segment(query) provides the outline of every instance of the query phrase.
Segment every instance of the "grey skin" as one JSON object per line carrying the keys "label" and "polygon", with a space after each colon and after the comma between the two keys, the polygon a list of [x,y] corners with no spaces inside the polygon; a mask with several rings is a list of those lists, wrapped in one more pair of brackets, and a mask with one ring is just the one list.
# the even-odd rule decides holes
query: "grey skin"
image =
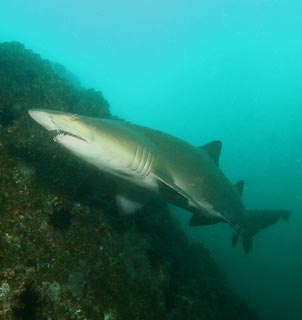
{"label": "grey skin", "polygon": [[[243,182],[239,181],[236,185],[231,184],[219,168],[218,163],[221,150],[221,142],[215,141],[201,147],[196,147],[176,137],[162,132],[119,120],[99,119],[55,111],[38,109],[31,109],[28,114],[37,122],[48,130],[56,133],[54,140],[62,145],[80,158],[112,176],[130,186],[130,188],[120,188],[117,198],[117,203],[120,211],[130,213],[136,210],[141,206],[140,202],[152,197],[157,197],[165,201],[185,209],[193,213],[190,225],[197,226],[214,224],[221,221],[229,224],[233,227],[234,233],[232,243],[236,244],[241,233],[245,252],[249,251],[252,246],[252,236],[259,231],[275,223],[281,217],[287,220],[291,212],[282,210],[257,211],[257,219],[253,219],[255,213],[245,210],[241,200],[241,196],[243,189]],[[132,192],[133,188],[140,192]]]}

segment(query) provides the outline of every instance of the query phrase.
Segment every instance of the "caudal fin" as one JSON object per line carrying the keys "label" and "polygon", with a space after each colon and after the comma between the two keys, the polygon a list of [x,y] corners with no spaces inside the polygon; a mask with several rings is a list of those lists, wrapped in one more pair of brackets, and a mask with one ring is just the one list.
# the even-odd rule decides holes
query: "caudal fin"
{"label": "caudal fin", "polygon": [[253,247],[253,238],[251,234],[248,233],[250,232],[244,231],[242,235],[242,245],[245,253],[248,254],[251,250]]}
{"label": "caudal fin", "polygon": [[[252,249],[253,245],[253,236],[262,230],[270,226],[276,224],[274,223],[278,222],[281,218],[287,222],[291,214],[291,212],[287,210],[246,210],[246,220],[245,224],[242,228],[242,243],[245,253],[248,253]],[[238,233],[233,233],[232,243],[233,247],[237,242],[239,236]]]}

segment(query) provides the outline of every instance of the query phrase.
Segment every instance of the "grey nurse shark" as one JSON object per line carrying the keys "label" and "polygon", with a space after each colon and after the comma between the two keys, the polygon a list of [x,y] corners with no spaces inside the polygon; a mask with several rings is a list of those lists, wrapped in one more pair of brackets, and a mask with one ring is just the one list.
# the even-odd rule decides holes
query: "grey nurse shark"
{"label": "grey nurse shark", "polygon": [[221,141],[215,141],[200,147],[196,147],[174,136],[155,130],[120,120],[94,118],[55,111],[38,109],[31,109],[28,114],[47,130],[55,132],[54,140],[72,152],[73,154],[119,180],[120,189],[117,195],[117,202],[119,210],[126,213],[134,211],[140,207],[142,203],[153,197],[159,198],[193,213],[190,222],[190,226],[199,226],[225,222],[232,226],[233,230],[232,244],[235,245],[241,235],[245,252],[249,252],[252,247],[252,236],[261,230],[275,223],[281,218],[287,220],[292,212],[285,210],[246,210],[241,200],[244,184],[242,180],[233,185],[219,168],[219,158],[221,150]]}

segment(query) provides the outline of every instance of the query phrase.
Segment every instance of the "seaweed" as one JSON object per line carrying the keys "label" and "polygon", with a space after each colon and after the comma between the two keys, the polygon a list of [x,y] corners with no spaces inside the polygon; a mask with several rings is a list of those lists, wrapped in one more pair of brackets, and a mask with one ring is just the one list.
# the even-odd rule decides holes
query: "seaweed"
{"label": "seaweed", "polygon": [[81,88],[69,73],[63,77],[64,69],[53,68],[54,63],[43,59],[19,43],[0,43],[0,319],[133,319],[258,319],[255,314],[244,301],[229,288],[223,272],[211,257],[210,252],[200,244],[191,244],[171,216],[164,203],[153,202],[136,215],[128,217],[119,217],[114,203],[115,185],[107,176],[76,159],[52,142],[50,134],[31,121],[27,114],[29,108],[46,108],[81,113],[89,116],[110,117],[109,105],[99,91]]}

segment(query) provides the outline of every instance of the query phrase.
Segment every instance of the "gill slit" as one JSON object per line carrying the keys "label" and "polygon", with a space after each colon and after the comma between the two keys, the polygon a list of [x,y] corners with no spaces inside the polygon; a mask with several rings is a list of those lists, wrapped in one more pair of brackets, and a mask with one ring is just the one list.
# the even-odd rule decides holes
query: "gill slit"
{"label": "gill slit", "polygon": [[148,152],[146,148],[144,147],[143,146],[141,158],[138,166],[136,170],[136,173],[140,175],[141,175],[142,169],[144,168],[147,154]]}
{"label": "gill slit", "polygon": [[132,170],[137,174],[141,176],[147,176],[150,174],[152,163],[153,165],[154,158],[155,158],[153,153],[151,152],[146,148],[139,145],[137,145],[136,148],[134,157],[129,167]]}
{"label": "gill slit", "polygon": [[141,171],[141,175],[143,176],[147,176],[149,174],[152,160],[153,156],[152,158],[152,153],[149,151],[148,150],[147,158],[145,162],[144,166]]}
{"label": "gill slit", "polygon": [[129,166],[130,169],[135,170],[136,170],[135,165],[136,165],[136,161],[138,156],[139,150],[139,145],[137,145],[136,148],[134,157],[130,165]]}

